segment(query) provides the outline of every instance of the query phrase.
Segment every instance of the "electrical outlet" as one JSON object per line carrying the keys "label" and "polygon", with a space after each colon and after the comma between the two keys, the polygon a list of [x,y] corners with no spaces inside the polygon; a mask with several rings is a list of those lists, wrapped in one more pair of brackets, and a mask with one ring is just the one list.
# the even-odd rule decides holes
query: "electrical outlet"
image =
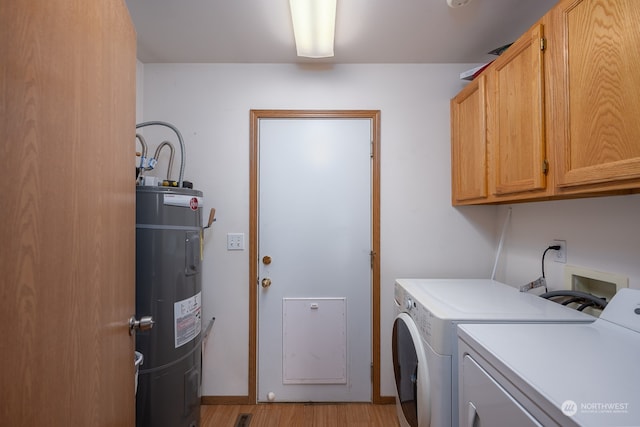
{"label": "electrical outlet", "polygon": [[227,250],[231,251],[232,250],[245,250],[244,239],[244,233],[227,233]]}
{"label": "electrical outlet", "polygon": [[567,262],[566,241],[564,240],[554,240],[552,245],[559,245],[560,249],[556,251],[554,251],[555,256],[554,257],[554,261],[557,262],[561,263],[565,263]]}

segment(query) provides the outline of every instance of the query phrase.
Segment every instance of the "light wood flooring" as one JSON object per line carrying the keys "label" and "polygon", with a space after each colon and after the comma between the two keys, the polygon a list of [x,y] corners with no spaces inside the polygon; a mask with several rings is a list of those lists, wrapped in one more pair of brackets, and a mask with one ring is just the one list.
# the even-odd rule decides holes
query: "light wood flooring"
{"label": "light wood flooring", "polygon": [[239,424],[244,427],[294,427],[298,426],[303,427],[390,427],[399,426],[396,415],[395,405],[376,405],[365,403],[326,404],[322,403],[312,404],[302,404],[275,403],[271,404],[245,405],[201,405],[201,427],[235,427],[239,414],[251,414],[251,418],[248,424]]}

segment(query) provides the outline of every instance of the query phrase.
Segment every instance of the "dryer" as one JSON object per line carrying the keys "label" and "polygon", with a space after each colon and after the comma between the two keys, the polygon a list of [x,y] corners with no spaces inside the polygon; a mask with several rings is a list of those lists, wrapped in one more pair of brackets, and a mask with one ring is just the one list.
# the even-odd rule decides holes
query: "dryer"
{"label": "dryer", "polygon": [[523,293],[512,287],[489,279],[399,279],[395,281],[394,298],[396,313],[392,335],[392,352],[396,390],[396,404],[399,422],[402,427],[458,426],[458,376],[457,325],[468,323],[592,323],[596,318],[531,294]]}
{"label": "dryer", "polygon": [[622,289],[613,298],[596,321],[590,324],[564,324],[558,325],[530,324],[462,325],[458,329],[459,339],[460,405],[459,409],[461,425],[489,425],[497,427],[524,426],[640,426],[640,290]]}

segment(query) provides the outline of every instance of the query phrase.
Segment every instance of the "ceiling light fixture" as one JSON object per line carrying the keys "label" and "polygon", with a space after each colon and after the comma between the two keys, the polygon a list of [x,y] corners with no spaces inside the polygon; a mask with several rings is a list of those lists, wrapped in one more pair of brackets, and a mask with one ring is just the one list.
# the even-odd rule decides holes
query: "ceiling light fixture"
{"label": "ceiling light fixture", "polygon": [[336,8],[336,0],[290,0],[290,6],[297,52],[297,55],[302,57],[317,58],[334,57],[334,40]]}

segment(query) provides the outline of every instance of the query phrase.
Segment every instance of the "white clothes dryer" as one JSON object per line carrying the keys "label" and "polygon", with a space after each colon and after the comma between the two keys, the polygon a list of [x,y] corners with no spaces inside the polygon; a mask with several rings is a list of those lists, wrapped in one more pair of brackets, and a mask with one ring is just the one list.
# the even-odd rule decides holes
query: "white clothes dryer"
{"label": "white clothes dryer", "polygon": [[394,293],[396,313],[392,335],[392,352],[396,390],[396,404],[399,422],[402,427],[445,427],[458,426],[457,325],[468,323],[592,323],[596,318],[534,295],[520,292],[512,287],[489,279],[398,279],[395,284]]}
{"label": "white clothes dryer", "polygon": [[526,426],[640,426],[640,290],[621,289],[612,299],[597,320],[590,324],[526,324],[462,325],[458,328],[459,342],[459,374],[460,405],[459,410],[461,425],[488,425],[497,427]]}

